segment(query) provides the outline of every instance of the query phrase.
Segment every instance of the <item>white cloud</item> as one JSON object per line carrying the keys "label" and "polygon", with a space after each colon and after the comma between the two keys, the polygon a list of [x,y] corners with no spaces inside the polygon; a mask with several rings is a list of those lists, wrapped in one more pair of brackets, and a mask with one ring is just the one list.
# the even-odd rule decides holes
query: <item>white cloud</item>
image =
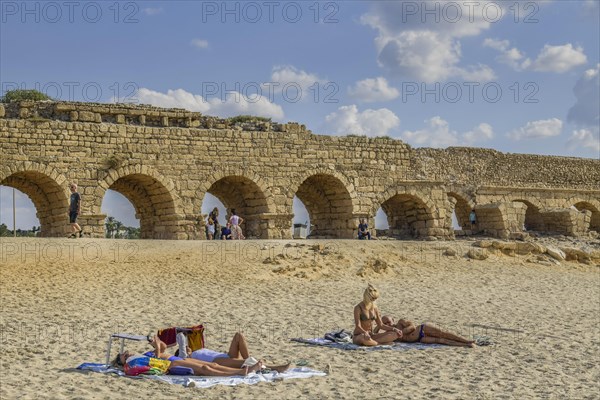
{"label": "white cloud", "polygon": [[471,145],[476,142],[489,140],[494,137],[493,128],[488,123],[482,123],[467,132],[461,134],[456,131],[451,129],[449,123],[439,116],[435,116],[430,119],[425,121],[426,125],[424,129],[413,131],[404,131],[401,138],[408,143],[416,147],[436,147],[443,148],[451,146],[464,145]]}
{"label": "white cloud", "polygon": [[316,90],[315,84],[321,85],[325,83],[325,79],[321,78],[315,74],[304,71],[290,65],[285,65],[283,66],[277,66],[273,67],[271,75],[271,81],[267,83],[263,83],[263,88],[272,85],[272,86],[266,90],[282,93],[294,99],[297,97],[300,99],[306,98]]}
{"label": "white cloud", "polygon": [[500,62],[509,66],[518,71],[528,68],[531,64],[531,60],[525,56],[522,52],[515,47],[510,48],[510,42],[507,40],[502,40],[486,38],[483,43],[483,47],[488,47],[496,50],[501,53],[496,59]]}
{"label": "white cloud", "polygon": [[209,100],[211,107],[210,112],[215,115],[223,117],[230,117],[238,115],[251,115],[269,117],[281,121],[284,116],[283,109],[278,105],[269,101],[266,97],[261,96],[257,94],[253,94],[246,97],[237,92],[227,96],[224,102],[217,99],[213,99]]}
{"label": "white cloud", "polygon": [[519,71],[529,69],[540,72],[549,72],[562,73],[587,62],[587,58],[581,47],[574,48],[571,43],[556,46],[546,45],[541,49],[535,61],[533,61],[525,56],[525,54],[515,47],[511,47],[509,40],[502,40],[487,38],[483,41],[483,46],[497,50],[500,54],[496,59],[500,62],[509,66],[515,70]]}
{"label": "white cloud", "polygon": [[375,109],[369,109],[359,112],[356,105],[340,106],[337,111],[332,112],[325,117],[325,130],[331,133],[341,135],[356,134],[370,136],[382,136],[387,135],[390,130],[397,128],[400,124],[400,120],[393,112],[386,108]]}
{"label": "white cloud", "polygon": [[584,12],[591,13],[596,13],[595,15],[597,16],[598,11],[600,7],[600,2],[597,0],[583,0],[582,4],[584,11]]}
{"label": "white cloud", "polygon": [[582,129],[573,131],[571,137],[567,143],[568,149],[573,150],[578,149],[589,150],[593,152],[597,158],[600,158],[600,129]]}
{"label": "white cloud", "polygon": [[435,116],[430,119],[425,121],[427,127],[421,130],[413,131],[407,131],[403,132],[402,137],[405,141],[414,146],[419,147],[444,147],[453,146],[458,144],[458,133],[450,129],[448,122],[444,120],[439,116]]}
{"label": "white cloud", "polygon": [[388,101],[397,98],[400,94],[399,90],[390,86],[385,78],[381,77],[376,77],[378,78],[367,79],[359,81],[352,87],[347,88],[350,96],[364,102]]}
{"label": "white cloud", "polygon": [[453,70],[455,75],[469,82],[488,82],[496,79],[496,75],[492,68],[486,65],[482,64],[478,64],[477,66],[469,66],[465,68],[456,68]]}
{"label": "white cloud", "polygon": [[476,142],[481,141],[491,140],[494,136],[494,134],[492,126],[486,123],[481,123],[470,131],[463,133],[463,141],[467,144],[472,144]]}
{"label": "white cloud", "polygon": [[393,74],[400,76],[417,79],[424,82],[430,83],[447,80],[453,77],[459,77],[471,81],[488,81],[496,78],[492,68],[481,64],[464,68],[458,66],[461,58],[461,46],[460,42],[440,33],[432,31],[405,31],[394,37],[380,39],[381,48],[378,59],[379,64]]}
{"label": "white cloud", "polygon": [[214,98],[207,100],[200,95],[195,95],[182,89],[172,90],[168,90],[166,94],[145,88],[140,88],[137,94],[137,98],[141,104],[150,104],[161,107],[176,108],[183,108],[192,111],[200,112],[221,117],[229,117],[242,114],[246,114],[258,116],[269,117],[281,121],[284,117],[283,109],[278,105],[271,102],[266,98],[256,94],[245,96],[236,92],[232,92],[227,95],[224,101],[218,98]]}
{"label": "white cloud", "polygon": [[[379,30],[383,36],[395,36],[404,31],[436,31],[452,37],[463,37],[479,35],[483,30],[489,29],[491,21],[495,21],[494,8],[499,6],[497,1],[481,0],[477,2],[470,2],[429,0],[424,2],[402,1],[390,1],[372,2],[372,10],[361,16],[361,22]],[[426,10],[435,10],[427,15]]]}
{"label": "white cloud", "polygon": [[587,58],[581,47],[574,48],[571,43],[566,43],[568,44],[555,46],[545,45],[532,65],[532,69],[536,71],[562,73],[567,71],[577,66],[585,64],[587,62]]}
{"label": "white cloud", "polygon": [[600,124],[600,63],[593,69],[586,70],[575,86],[573,90],[577,100],[576,104],[569,110],[567,120],[580,127],[598,127]]}
{"label": "white cloud", "polygon": [[208,48],[209,44],[207,40],[196,38],[195,39],[191,39],[193,40],[189,43],[194,47],[195,47],[199,49],[203,49]]}
{"label": "white cloud", "polygon": [[[430,1],[425,3],[417,2],[373,2],[372,10],[361,17],[361,22],[379,31],[375,43],[378,53],[378,64],[393,74],[407,78],[411,78],[430,83],[457,77],[469,80],[488,81],[496,78],[493,70],[485,65],[460,66],[461,56],[461,44],[458,38],[477,35],[484,30],[489,28],[490,24],[484,17],[483,7],[489,3],[493,7],[498,7],[496,3],[488,1],[473,2],[468,5],[464,2],[448,2]],[[421,11],[426,7],[449,7],[454,12],[450,14],[440,11],[445,17],[436,21],[436,17],[431,15],[423,20],[424,15],[414,14],[405,7],[416,7]],[[452,20],[460,15],[459,20]]]}
{"label": "white cloud", "polygon": [[150,8],[143,8],[142,11],[147,15],[151,16],[160,14],[163,12],[163,8],[152,8],[148,7]]}
{"label": "white cloud", "polygon": [[396,75],[419,79],[428,83],[445,80],[452,75],[452,69],[459,63],[461,56],[460,43],[447,36],[431,31],[405,31],[394,37],[388,37],[380,38],[380,50],[378,60],[379,65]]}
{"label": "white cloud", "polygon": [[143,104],[149,104],[161,107],[172,108],[183,108],[187,110],[205,113],[209,111],[211,105],[200,95],[195,95],[182,89],[173,90],[169,89],[166,94],[146,88],[140,88],[137,93],[136,99]]}
{"label": "white cloud", "polygon": [[544,138],[552,137],[560,135],[564,123],[559,119],[555,118],[550,118],[552,119],[527,122],[525,126],[519,128],[512,131],[507,134],[508,137],[514,140]]}
{"label": "white cloud", "polygon": [[486,38],[483,43],[484,47],[489,47],[499,51],[506,51],[511,43],[507,40],[500,40],[496,39]]}

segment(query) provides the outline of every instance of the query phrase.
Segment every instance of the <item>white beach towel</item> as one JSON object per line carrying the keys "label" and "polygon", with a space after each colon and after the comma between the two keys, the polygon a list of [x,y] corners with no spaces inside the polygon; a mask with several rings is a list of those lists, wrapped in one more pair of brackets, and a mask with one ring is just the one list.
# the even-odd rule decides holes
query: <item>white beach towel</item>
{"label": "white beach towel", "polygon": [[105,364],[85,363],[76,368],[80,370],[85,370],[102,373],[112,373],[117,375],[135,379],[146,379],[157,380],[172,384],[177,384],[190,387],[208,388],[217,385],[235,386],[242,384],[252,385],[261,382],[273,382],[279,380],[309,378],[315,376],[327,376],[325,372],[315,370],[305,367],[299,367],[291,369],[283,373],[272,372],[266,373],[252,373],[246,376],[216,377],[194,376],[160,375],[147,375],[129,376],[125,375],[123,371],[110,367]]}
{"label": "white beach towel", "polygon": [[444,347],[441,345],[435,344],[411,343],[395,342],[391,345],[365,346],[361,346],[351,343],[338,343],[322,338],[311,338],[307,339],[303,338],[293,338],[292,341],[311,345],[335,348],[342,350],[351,350],[374,351],[385,350],[404,351],[414,349],[421,350]]}

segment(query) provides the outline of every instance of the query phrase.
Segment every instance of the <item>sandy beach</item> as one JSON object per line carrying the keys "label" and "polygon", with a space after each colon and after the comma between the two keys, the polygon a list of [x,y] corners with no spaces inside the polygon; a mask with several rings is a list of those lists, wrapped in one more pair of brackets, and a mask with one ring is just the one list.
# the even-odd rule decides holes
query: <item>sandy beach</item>
{"label": "sandy beach", "polygon": [[[600,260],[595,258],[586,264],[575,261],[550,262],[536,254],[510,255],[490,251],[486,260],[473,260],[465,256],[473,242],[331,241],[248,241],[244,242],[67,240],[2,238],[0,242],[1,366],[1,399],[129,399],[133,398],[288,399],[355,398],[530,399],[597,399],[600,387]],[[246,334],[253,354],[274,362],[307,360],[310,367],[330,372],[327,376],[245,386],[198,389],[72,370],[83,362],[103,362],[108,334],[115,332],[144,334],[169,326],[205,323],[207,347],[224,350],[236,330]],[[431,322],[465,336],[488,335],[495,345],[472,349],[448,347],[426,350],[362,352],[318,348],[290,342],[291,337],[317,337],[338,327],[352,330],[352,312],[368,282],[377,286],[382,294],[377,306],[385,313],[419,322]],[[586,247],[600,251],[598,240],[589,239]],[[126,348],[136,351],[147,347],[133,342]]]}

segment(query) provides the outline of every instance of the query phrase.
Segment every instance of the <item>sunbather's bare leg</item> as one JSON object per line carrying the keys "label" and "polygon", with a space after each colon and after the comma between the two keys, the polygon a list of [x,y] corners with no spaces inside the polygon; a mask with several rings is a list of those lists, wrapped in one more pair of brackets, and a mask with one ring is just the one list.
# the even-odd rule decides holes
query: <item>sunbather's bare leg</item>
{"label": "sunbather's bare leg", "polygon": [[[220,357],[221,358],[216,358],[213,362],[218,364],[224,366],[232,368],[241,368],[245,360],[243,359],[234,359],[230,358]],[[284,372],[290,368],[291,364],[289,363],[282,365],[268,365],[262,361],[266,368],[279,372]]]}
{"label": "sunbather's bare leg", "polygon": [[276,371],[280,373],[287,371],[290,368],[291,364],[289,363],[286,364],[277,366],[273,366],[267,365],[266,367],[272,370]]}
{"label": "sunbather's bare leg", "polygon": [[283,365],[268,365],[265,360],[261,360],[258,362],[265,366],[265,368],[276,371],[281,373],[286,371],[290,368],[291,364],[292,363],[288,363]]}
{"label": "sunbather's bare leg", "polygon": [[159,338],[156,334],[150,343],[155,350],[155,353],[158,358],[165,358],[169,356],[170,355],[166,354],[167,345],[161,340]]}
{"label": "sunbather's bare leg", "polygon": [[387,331],[385,332],[377,333],[371,335],[372,339],[376,341],[379,344],[385,344],[390,343],[400,338],[399,337],[399,336],[396,332],[392,331]]}
{"label": "sunbather's bare leg", "polygon": [[474,343],[474,341],[462,337],[442,330],[432,325],[428,324],[424,324],[424,334],[427,336],[447,339],[468,344]]}
{"label": "sunbather's bare leg", "polygon": [[422,338],[420,342],[426,344],[440,344],[452,346],[467,347],[475,347],[475,344],[471,343],[466,343],[452,340],[443,338],[425,336],[425,337]]}
{"label": "sunbather's bare leg", "polygon": [[157,341],[156,342],[158,346],[161,353],[165,353],[167,348],[167,347],[166,343],[165,343],[157,337]]}
{"label": "sunbather's bare leg", "polygon": [[231,359],[240,359],[244,360],[250,357],[247,343],[245,338],[242,333],[238,332],[234,335],[229,349],[228,354]]}
{"label": "sunbather's bare leg", "polygon": [[262,363],[260,362],[251,367],[239,368],[232,368],[213,363],[208,363],[198,360],[188,358],[188,359],[173,361],[171,365],[174,366],[181,366],[191,368],[193,369],[195,375],[212,376],[223,376],[246,375],[251,372],[256,372],[262,368]]}
{"label": "sunbather's bare leg", "polygon": [[378,342],[369,337],[369,338],[364,334],[358,334],[360,335],[355,335],[353,338],[353,343],[360,346],[374,346],[378,345]]}
{"label": "sunbather's bare leg", "polygon": [[220,357],[215,359],[214,358],[213,362],[218,364],[224,366],[232,368],[241,368],[245,360],[234,358]]}

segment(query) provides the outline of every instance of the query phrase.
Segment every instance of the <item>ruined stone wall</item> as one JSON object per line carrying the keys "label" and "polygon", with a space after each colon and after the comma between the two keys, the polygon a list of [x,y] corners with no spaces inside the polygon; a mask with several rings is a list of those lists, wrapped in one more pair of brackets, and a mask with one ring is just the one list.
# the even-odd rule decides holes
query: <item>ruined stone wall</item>
{"label": "ruined stone wall", "polygon": [[421,148],[413,150],[411,162],[416,173],[427,179],[442,180],[449,183],[456,183],[467,186],[486,186],[520,188],[548,188],[589,189],[597,191],[600,187],[600,169],[598,160],[567,157],[504,153],[491,149],[456,147],[442,149]]}
{"label": "ruined stone wall", "polygon": [[296,123],[280,124],[259,120],[236,122],[181,110],[169,110],[156,107],[57,102],[0,104],[0,184],[14,186],[32,197],[40,218],[43,234],[61,235],[59,226],[67,224],[63,209],[69,194],[66,182],[77,181],[84,199],[82,219],[95,236],[102,236],[104,219],[101,207],[106,189],[116,189],[131,201],[141,222],[143,238],[202,239],[204,231],[200,209],[206,192],[216,195],[228,208],[235,208],[246,221],[243,228],[251,238],[290,238],[294,195],[298,196],[310,213],[314,236],[348,238],[355,236],[359,218],[367,218],[372,228],[375,213],[381,205],[387,212],[391,235],[446,238],[454,236],[450,216],[455,206],[462,220],[474,204],[525,200],[540,209],[547,207],[569,207],[574,204],[591,211],[593,221],[597,221],[600,204],[600,161],[584,159],[503,154],[492,150],[451,148],[447,150],[415,149],[400,141],[386,138],[316,136]]}

